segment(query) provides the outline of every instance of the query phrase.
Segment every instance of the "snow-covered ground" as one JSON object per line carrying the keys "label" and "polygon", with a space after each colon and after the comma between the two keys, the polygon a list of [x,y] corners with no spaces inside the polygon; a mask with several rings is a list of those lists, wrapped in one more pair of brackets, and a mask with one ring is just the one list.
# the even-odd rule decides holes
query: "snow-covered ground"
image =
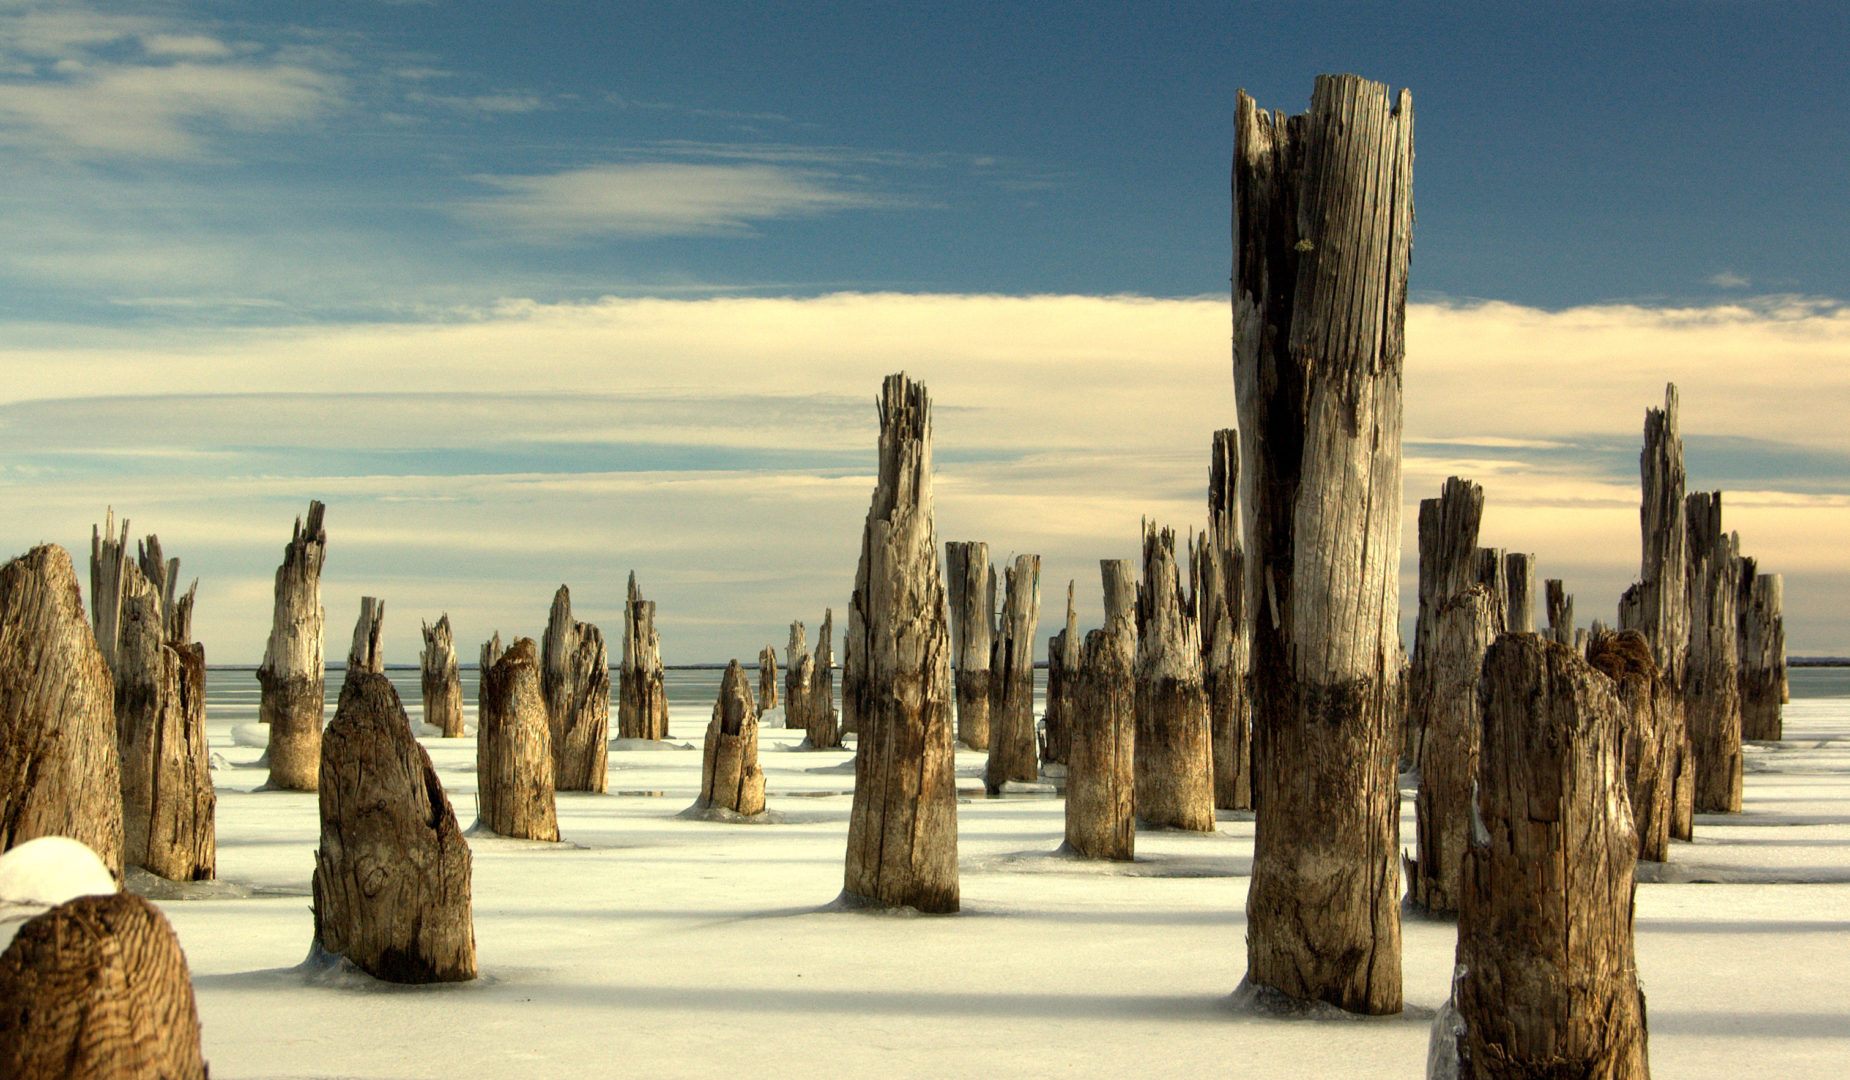
{"label": "snow-covered ground", "polygon": [[[1250,815],[1223,814],[1217,834],[1139,833],[1135,864],[1101,866],[1058,858],[1063,803],[1048,794],[989,800],[980,791],[981,754],[958,754],[962,915],[931,917],[824,910],[840,893],[853,754],[799,750],[800,734],[767,724],[760,739],[773,824],[722,824],[678,818],[699,791],[700,742],[711,708],[683,696],[672,712],[673,749],[612,751],[609,795],[560,795],[561,845],[473,837],[475,932],[482,978],[471,984],[411,988],[298,967],[309,949],[308,885],[318,833],[316,795],[261,792],[260,749],[235,742],[232,728],[255,720],[256,685],[248,672],[214,671],[210,699],[221,880],[207,898],[163,900],[194,973],[206,1052],[214,1077],[754,1077],[1139,1076],[1422,1077],[1430,1015],[1446,997],[1456,933],[1452,924],[1409,917],[1404,925],[1406,1014],[1395,1018],[1319,1022],[1263,1019],[1232,1013],[1227,1000],[1244,972],[1244,907],[1253,837]],[[1698,838],[1637,889],[1637,958],[1647,997],[1653,1070],[1661,1077],[1850,1076],[1850,697],[1798,697],[1786,709],[1787,742],[1749,747],[1745,814],[1698,817]],[[474,739],[423,738],[465,829],[475,818]],[[392,673],[416,718],[416,672]],[[1412,798],[1404,800],[1403,839],[1412,839]],[[1837,675],[1816,689],[1844,693]]]}

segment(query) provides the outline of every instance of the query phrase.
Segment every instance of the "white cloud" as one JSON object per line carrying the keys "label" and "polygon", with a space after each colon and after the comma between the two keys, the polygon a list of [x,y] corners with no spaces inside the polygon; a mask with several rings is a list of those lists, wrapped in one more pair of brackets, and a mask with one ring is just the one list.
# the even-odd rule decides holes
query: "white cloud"
{"label": "white cloud", "polygon": [[235,51],[223,42],[207,35],[193,34],[160,33],[150,35],[142,40],[143,49],[149,56],[164,57],[180,57],[194,59],[218,59],[233,56]]}
{"label": "white cloud", "polygon": [[1722,271],[1712,275],[1706,279],[1707,283],[1719,288],[1732,289],[1745,289],[1751,285],[1750,279],[1743,275],[1730,271]]}

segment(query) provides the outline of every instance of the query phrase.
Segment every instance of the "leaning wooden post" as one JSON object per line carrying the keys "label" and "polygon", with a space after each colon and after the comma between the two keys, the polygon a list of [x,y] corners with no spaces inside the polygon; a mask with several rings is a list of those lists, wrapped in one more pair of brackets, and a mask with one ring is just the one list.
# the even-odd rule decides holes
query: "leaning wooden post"
{"label": "leaning wooden post", "polygon": [[90,846],[119,881],[124,874],[122,797],[112,678],[84,612],[79,585],[69,554],[57,545],[42,545],[0,567],[0,688],[0,783],[0,852],[40,836],[64,836]]}
{"label": "leaning wooden post", "polygon": [[1429,658],[1426,711],[1415,763],[1421,780],[1415,799],[1417,858],[1408,861],[1409,901],[1431,913],[1448,913],[1458,910],[1461,860],[1470,829],[1472,792],[1479,750],[1478,688],[1483,659],[1502,623],[1501,600],[1481,583],[1447,600],[1436,614],[1427,643]]}
{"label": "leaning wooden post", "polygon": [[478,712],[478,827],[505,836],[547,841],[558,841],[550,735],[538,666],[537,648],[531,638],[519,638],[502,653],[498,634],[483,647]]}
{"label": "leaning wooden post", "polygon": [[832,609],[825,609],[825,615],[812,658],[812,671],[810,685],[810,700],[806,710],[809,745],[814,749],[838,748],[842,746],[839,714],[834,701],[834,664],[832,646]]}
{"label": "leaning wooden post", "polygon": [[959,909],[950,643],[933,517],[930,401],[926,389],[901,374],[886,377],[879,402],[878,479],[866,520],[850,609],[847,686],[859,699],[853,711],[857,721],[856,778],[847,845],[844,893],[850,899],[945,914]]}
{"label": "leaning wooden post", "polygon": [[1548,621],[1547,636],[1565,646],[1572,647],[1574,627],[1573,596],[1565,592],[1564,583],[1561,579],[1547,579],[1544,584],[1546,616]]}
{"label": "leaning wooden post", "polygon": [[786,654],[787,659],[784,691],[785,707],[785,728],[809,728],[808,709],[811,702],[811,683],[813,678],[814,662],[807,645],[805,624],[794,620],[790,626]]}
{"label": "leaning wooden post", "polygon": [[1512,633],[1534,633],[1534,599],[1533,578],[1536,556],[1531,553],[1512,553],[1507,554],[1504,561],[1505,601],[1505,629]]}
{"label": "leaning wooden post", "polygon": [[1249,505],[1254,741],[1255,856],[1248,902],[1248,982],[1291,1000],[1324,1000],[1356,1013],[1394,1013],[1401,1009],[1398,849],[1398,601],[1401,405],[1405,297],[1411,234],[1412,107],[1406,90],[1391,105],[1386,86],[1351,76],[1319,76],[1308,115],[1264,114],[1242,93],[1237,105],[1234,368]]}
{"label": "leaning wooden post", "polygon": [[1685,519],[1688,535],[1688,579],[1690,642],[1684,688],[1686,723],[1695,757],[1694,806],[1696,811],[1739,812],[1741,808],[1743,767],[1736,625],[1738,539],[1723,530],[1721,492],[1690,494],[1685,500]]}
{"label": "leaning wooden post", "polygon": [[1137,817],[1143,826],[1209,832],[1215,831],[1211,754],[1199,630],[1182,588],[1174,553],[1175,531],[1144,523],[1142,576],[1137,602],[1135,781]]}
{"label": "leaning wooden post", "polygon": [[1041,746],[1041,764],[1066,764],[1069,752],[1072,681],[1077,672],[1081,653],[1081,641],[1077,632],[1074,599],[1075,582],[1069,580],[1065,624],[1061,631],[1049,639],[1045,703],[1043,717],[1044,736]]}
{"label": "leaning wooden post", "polygon": [[1622,771],[1622,707],[1611,682],[1566,648],[1533,635],[1504,635],[1490,648],[1481,687],[1484,725],[1476,796],[1477,822],[1465,857],[1453,1000],[1457,1024],[1433,1043],[1435,1051],[1451,1050],[1460,1078],[1571,1076],[1642,1080],[1648,1073],[1644,999],[1637,982],[1633,946],[1635,836]]}
{"label": "leaning wooden post", "polygon": [[655,602],[642,600],[633,570],[628,583],[619,685],[619,737],[662,740],[668,737],[668,718],[659,640],[655,627]]}
{"label": "leaning wooden post", "polygon": [[101,528],[93,525],[92,547],[90,565],[92,624],[97,645],[107,666],[113,673],[116,647],[120,634],[119,623],[126,568],[130,566],[127,536],[130,523],[125,516],[117,533],[112,507],[107,508],[105,524]]}
{"label": "leaning wooden post", "polygon": [[974,750],[988,750],[990,743],[990,715],[993,696],[991,665],[996,606],[996,583],[986,541],[948,541],[945,545],[946,586],[952,636],[956,656],[955,677],[958,742]]}
{"label": "leaning wooden post", "polygon": [[1212,745],[1214,804],[1219,809],[1251,809],[1251,708],[1246,684],[1247,648],[1245,629],[1245,558],[1239,511],[1239,451],[1237,430],[1223,429],[1214,433],[1210,466],[1208,527],[1198,541],[1191,565],[1191,580],[1199,622]]}
{"label": "leaning wooden post", "polygon": [[321,603],[319,577],[325,556],[324,503],[311,501],[306,519],[299,518],[275,576],[273,623],[262,663],[255,674],[261,686],[260,721],[269,725],[269,785],[279,789],[314,791],[318,782],[325,681],[323,638],[325,614]]}
{"label": "leaning wooden post", "polygon": [[1006,584],[1004,605],[992,649],[990,668],[992,698],[989,751],[985,772],[985,788],[994,796],[1007,781],[1035,782],[1039,776],[1038,753],[1033,706],[1034,637],[1037,631],[1040,598],[1039,581],[1040,556],[1023,554],[1005,569]]}
{"label": "leaning wooden post", "polygon": [[1784,737],[1781,706],[1785,698],[1785,644],[1783,626],[1783,580],[1780,574],[1757,574],[1757,562],[1751,558],[1741,558],[1737,570],[1738,577],[1737,620],[1738,676],[1742,715],[1742,739],[1775,741]]}
{"label": "leaning wooden post", "polygon": [[356,668],[344,681],[334,718],[325,731],[319,788],[321,840],[312,879],[316,950],[343,956],[373,977],[396,983],[464,982],[477,976],[471,910],[471,853],[427,753],[411,734],[409,720],[390,681],[381,673]]}
{"label": "leaning wooden post", "polygon": [[542,690],[546,703],[557,790],[603,792],[607,785],[608,739],[610,693],[607,649],[599,627],[573,619],[568,587],[561,585],[554,596],[541,656]]}
{"label": "leaning wooden post", "polygon": [[384,660],[382,643],[383,601],[372,596],[363,596],[347,661],[346,678],[362,673],[384,674]]}
{"label": "leaning wooden post", "polygon": [[1135,571],[1130,560],[1101,561],[1105,600],[1105,626],[1088,634],[1072,683],[1072,702],[1065,816],[1065,848],[1080,857],[1129,861],[1134,857],[1135,814],[1134,747],[1136,719],[1134,667],[1137,635],[1135,623]]}
{"label": "leaning wooden post", "polygon": [[765,779],[758,762],[758,734],[757,713],[749,681],[735,659],[727,666],[704,742],[702,790],[693,810],[699,812],[721,811],[742,816],[757,815],[765,810]]}
{"label": "leaning wooden post", "polygon": [[774,646],[767,644],[761,651],[759,658],[759,683],[756,707],[760,717],[767,711],[776,707],[779,703],[777,687],[777,654]]}
{"label": "leaning wooden post", "polygon": [[445,612],[434,625],[427,622],[422,624],[424,648],[420,655],[421,683],[424,722],[440,729],[444,738],[462,737],[465,733],[465,714],[461,690],[458,656],[455,649],[452,628]]}
{"label": "leaning wooden post", "polygon": [[1675,773],[1681,704],[1678,696],[1658,673],[1650,644],[1639,631],[1627,630],[1601,636],[1589,644],[1588,663],[1613,681],[1621,703],[1627,789],[1639,845],[1639,860],[1659,862],[1666,861],[1675,792]]}

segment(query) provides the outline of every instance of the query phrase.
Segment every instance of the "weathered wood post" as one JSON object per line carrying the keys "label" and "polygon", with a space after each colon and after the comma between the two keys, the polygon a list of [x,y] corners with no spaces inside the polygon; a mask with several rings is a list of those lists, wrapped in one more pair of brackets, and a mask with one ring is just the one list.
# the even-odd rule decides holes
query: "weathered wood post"
{"label": "weathered wood post", "polygon": [[325,615],[321,602],[319,578],[325,556],[324,503],[311,500],[306,520],[297,517],[294,531],[275,576],[273,624],[262,662],[256,674],[261,686],[260,721],[269,725],[269,785],[279,789],[314,791],[318,782],[325,681],[323,638]]}
{"label": "weathered wood post", "polygon": [[1783,622],[1783,580],[1780,574],[1758,574],[1756,560],[1742,557],[1736,569],[1739,580],[1737,615],[1738,678],[1741,702],[1743,740],[1776,740],[1783,738],[1782,704],[1786,697],[1786,661]]}
{"label": "weathered wood post", "polygon": [[1134,751],[1136,716],[1134,669],[1137,633],[1135,622],[1136,577],[1130,560],[1103,560],[1101,565],[1105,602],[1104,628],[1088,633],[1073,682],[1065,818],[1065,848],[1082,857],[1128,861],[1134,857],[1135,810]]}
{"label": "weathered wood post", "polygon": [[1072,707],[1072,680],[1076,676],[1081,654],[1081,640],[1077,632],[1074,591],[1075,583],[1069,579],[1065,624],[1061,631],[1049,639],[1045,705],[1043,716],[1044,736],[1041,743],[1041,761],[1043,766],[1050,764],[1066,765],[1070,746],[1070,719]]}
{"label": "weathered wood post", "polygon": [[1199,629],[1182,588],[1174,553],[1175,531],[1144,522],[1142,577],[1136,603],[1137,649],[1135,664],[1136,724],[1134,770],[1137,818],[1143,826],[1210,832],[1215,829],[1211,756]]}
{"label": "weathered wood post", "polygon": [[1640,860],[1661,862],[1666,860],[1673,806],[1681,704],[1677,694],[1658,673],[1650,644],[1639,631],[1627,630],[1600,636],[1589,644],[1588,663],[1613,681],[1622,707],[1621,722],[1625,755],[1626,785],[1638,839]]}
{"label": "weathered wood post", "polygon": [[1533,578],[1536,556],[1532,553],[1512,553],[1507,554],[1504,561],[1505,603],[1505,629],[1512,633],[1534,633],[1534,599]]}
{"label": "weathered wood post", "polygon": [[1416,762],[1421,781],[1415,798],[1417,858],[1408,861],[1409,900],[1429,912],[1446,913],[1458,910],[1461,860],[1470,828],[1472,787],[1475,780],[1480,736],[1478,689],[1483,660],[1502,623],[1501,599],[1480,583],[1446,600],[1435,615],[1427,643],[1426,706]]}
{"label": "weathered wood post", "polygon": [[555,594],[542,647],[541,670],[555,772],[555,790],[605,792],[607,784],[609,710],[610,693],[607,649],[599,627],[573,619],[568,587],[561,585]]}
{"label": "weathered wood post", "polygon": [[695,811],[720,810],[747,817],[761,813],[765,810],[765,779],[758,762],[758,732],[757,713],[749,682],[738,662],[734,659],[726,669],[704,742],[702,787]]}
{"label": "weathered wood post", "polygon": [[779,703],[777,687],[777,654],[773,645],[767,644],[761,651],[759,658],[759,685],[756,705],[759,716],[771,709],[776,708]]}
{"label": "weathered wood post", "polygon": [[1200,627],[1213,763],[1214,806],[1221,809],[1251,809],[1251,709],[1246,683],[1247,649],[1245,630],[1245,560],[1239,509],[1239,451],[1237,430],[1223,429],[1214,433],[1210,467],[1208,528],[1199,539],[1191,565],[1191,586]]}
{"label": "weathered wood post", "polygon": [[1644,1000],[1636,980],[1632,925],[1636,841],[1621,769],[1621,705],[1610,682],[1568,649],[1533,635],[1504,635],[1493,645],[1486,659],[1482,688],[1484,726],[1476,795],[1477,821],[1465,858],[1453,1002],[1462,1029],[1450,1043],[1460,1078],[1562,1076],[1642,1079],[1648,1075]]}
{"label": "weathered wood post", "polygon": [[808,649],[805,624],[794,620],[790,626],[786,654],[786,666],[784,696],[785,702],[785,728],[808,729],[809,723],[808,709],[811,703],[811,683],[813,679],[814,661]]}
{"label": "weathered wood post", "polygon": [[1035,782],[1039,776],[1038,752],[1033,707],[1033,657],[1040,602],[1039,577],[1039,555],[1018,555],[1013,564],[1005,568],[1005,598],[990,661],[991,696],[989,752],[985,772],[986,790],[995,796],[1007,781]]}
{"label": "weathered wood post", "polygon": [[471,910],[471,853],[427,753],[411,734],[409,721],[387,676],[362,668],[350,669],[324,739],[319,789],[321,838],[312,877],[316,949],[344,957],[376,978],[399,983],[463,982],[477,976]]}
{"label": "weathered wood post", "polygon": [[950,643],[933,520],[930,400],[924,387],[900,374],[886,377],[879,402],[878,478],[866,521],[850,611],[845,686],[858,697],[853,711],[858,724],[856,778],[846,854],[844,894],[851,899],[946,914],[959,908]]}
{"label": "weathered wood post", "polygon": [[842,744],[839,716],[834,699],[834,664],[832,646],[832,609],[825,609],[825,615],[812,658],[812,672],[810,684],[810,701],[807,708],[808,740],[813,749],[840,748]]}
{"label": "weathered wood post", "polygon": [[538,666],[537,649],[531,638],[519,638],[503,653],[498,634],[483,647],[478,702],[478,826],[504,836],[547,841],[558,841],[550,735]]}
{"label": "weathered wood post", "polygon": [[79,584],[69,554],[57,545],[42,545],[0,567],[0,688],[0,783],[0,852],[40,836],[65,836],[90,846],[119,881],[124,865],[122,797],[112,678],[83,609]]}
{"label": "weathered wood post", "polygon": [[1418,759],[1422,731],[1432,707],[1431,640],[1440,610],[1454,597],[1464,593],[1479,580],[1478,537],[1485,496],[1479,484],[1456,476],[1447,479],[1439,498],[1421,500],[1418,521],[1419,569],[1414,643],[1408,673],[1411,684],[1405,691],[1404,726],[1402,755],[1410,762]]}
{"label": "weathered wood post", "polygon": [[1406,90],[1391,104],[1386,86],[1351,76],[1319,76],[1309,113],[1293,118],[1262,112],[1242,93],[1237,105],[1234,361],[1249,542],[1256,838],[1248,911],[1248,984],[1292,1000],[1323,1000],[1355,1013],[1394,1013],[1401,1008],[1398,858],[1398,596],[1401,406],[1405,295],[1411,235],[1412,106]]}
{"label": "weathered wood post", "polygon": [[362,673],[384,674],[384,660],[382,643],[383,601],[372,596],[363,596],[346,664],[346,678]]}
{"label": "weathered wood post", "polygon": [[945,562],[950,621],[956,656],[955,674],[957,729],[957,741],[974,750],[987,750],[990,744],[990,714],[993,695],[991,665],[996,612],[996,580],[986,541],[948,541],[945,545]]}
{"label": "weathered wood post", "polygon": [[1508,585],[1505,575],[1508,554],[1504,549],[1481,547],[1476,550],[1476,582],[1484,586],[1494,599],[1498,622],[1496,633],[1504,632],[1503,622],[1507,615],[1508,603]]}
{"label": "weathered wood post", "polygon": [[124,587],[124,575],[130,563],[127,536],[130,523],[125,516],[117,533],[112,508],[107,508],[105,524],[101,527],[93,526],[92,548],[90,566],[92,623],[95,640],[107,667],[113,672],[115,661],[115,649],[120,637],[119,620]]}
{"label": "weathered wood post", "polygon": [[172,881],[213,879],[216,865],[215,804],[205,725],[205,659],[202,645],[167,639],[160,587],[132,564],[125,567],[116,656],[115,711],[121,774],[125,862]]}
{"label": "weathered wood post", "polygon": [[1560,579],[1546,579],[1544,584],[1546,615],[1548,621],[1547,636],[1567,647],[1572,647],[1574,632],[1573,595],[1565,593],[1564,582]]}
{"label": "weathered wood post", "polygon": [[841,729],[843,734],[859,732],[859,704],[866,698],[865,669],[853,656],[854,636],[851,630],[844,633],[842,658]]}
{"label": "weathered wood post", "polygon": [[458,654],[455,649],[453,633],[447,613],[443,613],[436,624],[422,623],[424,648],[420,655],[421,683],[424,722],[440,729],[444,738],[462,737],[465,733],[465,713],[461,689]]}
{"label": "weathered wood post", "polygon": [[1688,539],[1689,655],[1685,678],[1686,723],[1695,757],[1694,806],[1697,811],[1737,812],[1741,809],[1743,766],[1736,624],[1738,538],[1723,531],[1721,492],[1689,494],[1684,502]]}
{"label": "weathered wood post", "polygon": [[659,640],[655,627],[655,602],[642,600],[633,570],[629,575],[619,682],[619,737],[662,740],[668,737],[668,715]]}

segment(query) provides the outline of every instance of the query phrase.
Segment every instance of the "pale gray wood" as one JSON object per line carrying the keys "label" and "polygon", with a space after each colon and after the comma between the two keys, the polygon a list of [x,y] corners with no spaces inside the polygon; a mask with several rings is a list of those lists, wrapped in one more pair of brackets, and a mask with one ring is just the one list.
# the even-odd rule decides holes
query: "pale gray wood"
{"label": "pale gray wood", "polygon": [[1137,817],[1142,826],[1212,832],[1215,827],[1212,782],[1213,775],[1199,628],[1182,587],[1175,552],[1175,531],[1145,521],[1141,580],[1137,600],[1135,791]]}
{"label": "pale gray wood", "polygon": [[767,644],[761,651],[759,658],[759,683],[756,704],[760,716],[779,704],[777,685],[777,654],[774,646]]}
{"label": "pale gray wood", "polygon": [[655,627],[655,602],[642,599],[633,570],[629,576],[625,609],[625,630],[622,648],[619,685],[619,737],[663,740],[668,737],[668,715],[658,634]]}
{"label": "pale gray wood", "polygon": [[478,710],[478,827],[505,836],[544,841],[559,840],[556,815],[553,756],[539,669],[538,650],[531,638],[518,638],[503,653],[498,634],[483,647]]}
{"label": "pale gray wood", "polygon": [[1033,704],[1034,639],[1037,632],[1040,599],[1038,555],[1021,554],[1005,570],[1005,598],[993,644],[990,668],[992,697],[989,747],[984,784],[991,795],[998,794],[1006,781],[1036,782],[1039,777],[1038,751]]}
{"label": "pale gray wood", "polygon": [[817,749],[837,748],[842,745],[839,714],[834,701],[834,664],[832,646],[832,609],[825,609],[825,615],[814,651],[811,656],[810,697],[806,712],[808,740],[811,747]]}
{"label": "pale gray wood", "polygon": [[1225,429],[1214,432],[1210,465],[1208,527],[1198,542],[1191,565],[1191,586],[1202,639],[1204,679],[1209,709],[1215,807],[1222,809],[1251,810],[1251,711],[1247,685],[1247,647],[1245,627],[1245,557],[1239,509],[1239,447],[1237,430]]}
{"label": "pale gray wood", "polygon": [[1505,605],[1505,630],[1512,633],[1534,633],[1534,599],[1533,578],[1536,556],[1531,553],[1507,553],[1504,561]]}
{"label": "pale gray wood", "polygon": [[846,852],[844,894],[852,900],[943,913],[959,910],[950,639],[933,517],[930,400],[924,387],[901,374],[886,378],[879,401],[878,478],[866,520],[850,609],[845,687],[858,698],[852,711],[858,725],[855,784]]}
{"label": "pale gray wood", "polygon": [[277,789],[313,791],[318,783],[325,682],[324,642],[325,612],[321,603],[320,578],[327,542],[323,524],[325,505],[311,500],[306,518],[296,518],[294,532],[275,575],[273,624],[256,677],[261,685],[260,720],[269,725],[269,785]]}
{"label": "pale gray wood", "polygon": [[1694,807],[1697,812],[1740,812],[1744,763],[1741,745],[1741,706],[1739,690],[1736,605],[1738,600],[1738,538],[1722,529],[1722,493],[1690,493],[1684,502],[1688,545],[1689,649],[1684,685],[1686,723],[1695,756]]}
{"label": "pale gray wood", "polygon": [[1548,622],[1547,636],[1565,646],[1572,647],[1574,643],[1574,605],[1573,596],[1565,592],[1564,583],[1559,579],[1547,579],[1544,584],[1546,614]]}
{"label": "pale gray wood", "polygon": [[718,809],[745,816],[761,814],[765,808],[765,778],[758,762],[758,731],[757,712],[749,681],[738,661],[732,660],[725,672],[704,742],[702,788],[695,810]]}
{"label": "pale gray wood", "polygon": [[1503,620],[1502,599],[1481,582],[1444,602],[1437,614],[1427,643],[1430,657],[1427,711],[1415,760],[1420,779],[1415,799],[1417,858],[1408,861],[1409,902],[1432,913],[1455,912],[1459,904],[1461,860],[1470,828],[1472,786],[1475,781],[1480,732],[1478,688],[1484,658]]}
{"label": "pale gray wood", "polygon": [[793,621],[790,627],[786,653],[787,662],[784,689],[785,727],[807,730],[809,726],[809,711],[812,697],[811,686],[814,676],[814,659],[808,648],[806,626],[800,621]]}
{"label": "pale gray wood", "polygon": [[1045,704],[1042,720],[1041,765],[1066,765],[1070,743],[1070,717],[1072,709],[1072,681],[1078,669],[1081,646],[1076,626],[1075,583],[1069,579],[1065,623],[1061,631],[1049,638]]}
{"label": "pale gray wood", "polygon": [[1679,396],[1675,384],[1667,384],[1663,409],[1646,409],[1640,465],[1642,561],[1633,625],[1628,624],[1622,610],[1621,629],[1639,629],[1651,645],[1660,675],[1679,693],[1684,693],[1685,674],[1691,642],[1692,627],[1688,589],[1689,558],[1683,446],[1679,430]]}
{"label": "pale gray wood", "polygon": [[465,714],[461,688],[459,657],[456,651],[452,629],[447,613],[443,613],[434,625],[425,621],[422,625],[424,648],[420,655],[421,690],[424,722],[440,729],[444,738],[462,737],[465,733]]}
{"label": "pale gray wood", "polygon": [[1431,657],[1429,643],[1440,608],[1481,580],[1480,553],[1477,543],[1484,503],[1483,487],[1472,481],[1456,476],[1447,479],[1438,498],[1420,501],[1417,536],[1419,547],[1418,608],[1415,625],[1414,644],[1408,669],[1410,684],[1403,693],[1401,756],[1410,763],[1415,760],[1428,708]]}
{"label": "pale gray wood", "polygon": [[1744,557],[1738,563],[1737,633],[1738,671],[1742,716],[1742,738],[1747,740],[1776,741],[1783,738],[1782,704],[1786,696],[1786,663],[1783,621],[1783,578],[1777,574],[1758,574],[1756,560]]}
{"label": "pale gray wood", "polygon": [[599,627],[573,618],[569,589],[563,583],[555,593],[541,653],[542,692],[545,697],[554,766],[555,790],[605,792],[607,784],[608,739],[610,690],[608,657],[604,639]]}
{"label": "pale gray wood", "polygon": [[1410,95],[1352,76],[1319,76],[1309,113],[1293,118],[1262,112],[1242,93],[1236,105],[1234,363],[1248,547],[1254,742],[1255,857],[1247,907],[1248,984],[1254,993],[1328,1002],[1355,1013],[1393,1013],[1401,1009],[1397,758],[1399,747],[1398,591],[1401,487],[1401,379],[1405,353],[1404,316],[1412,221],[1412,108]]}
{"label": "pale gray wood", "polygon": [[[1134,858],[1135,820],[1134,740],[1136,723],[1134,602],[1125,595],[1134,578],[1129,560],[1101,562],[1108,600],[1105,627],[1088,633],[1072,682],[1064,847],[1083,858],[1129,861]],[[1115,607],[1110,601],[1115,585],[1119,600]]]}
{"label": "pale gray wood", "polygon": [[958,741],[971,749],[986,750],[990,747],[991,710],[994,696],[991,667],[996,614],[996,578],[986,541],[947,541],[945,547],[947,600],[956,661],[954,670]]}
{"label": "pale gray wood", "polygon": [[346,678],[361,673],[383,674],[385,664],[382,645],[383,601],[372,596],[363,596],[346,664]]}

